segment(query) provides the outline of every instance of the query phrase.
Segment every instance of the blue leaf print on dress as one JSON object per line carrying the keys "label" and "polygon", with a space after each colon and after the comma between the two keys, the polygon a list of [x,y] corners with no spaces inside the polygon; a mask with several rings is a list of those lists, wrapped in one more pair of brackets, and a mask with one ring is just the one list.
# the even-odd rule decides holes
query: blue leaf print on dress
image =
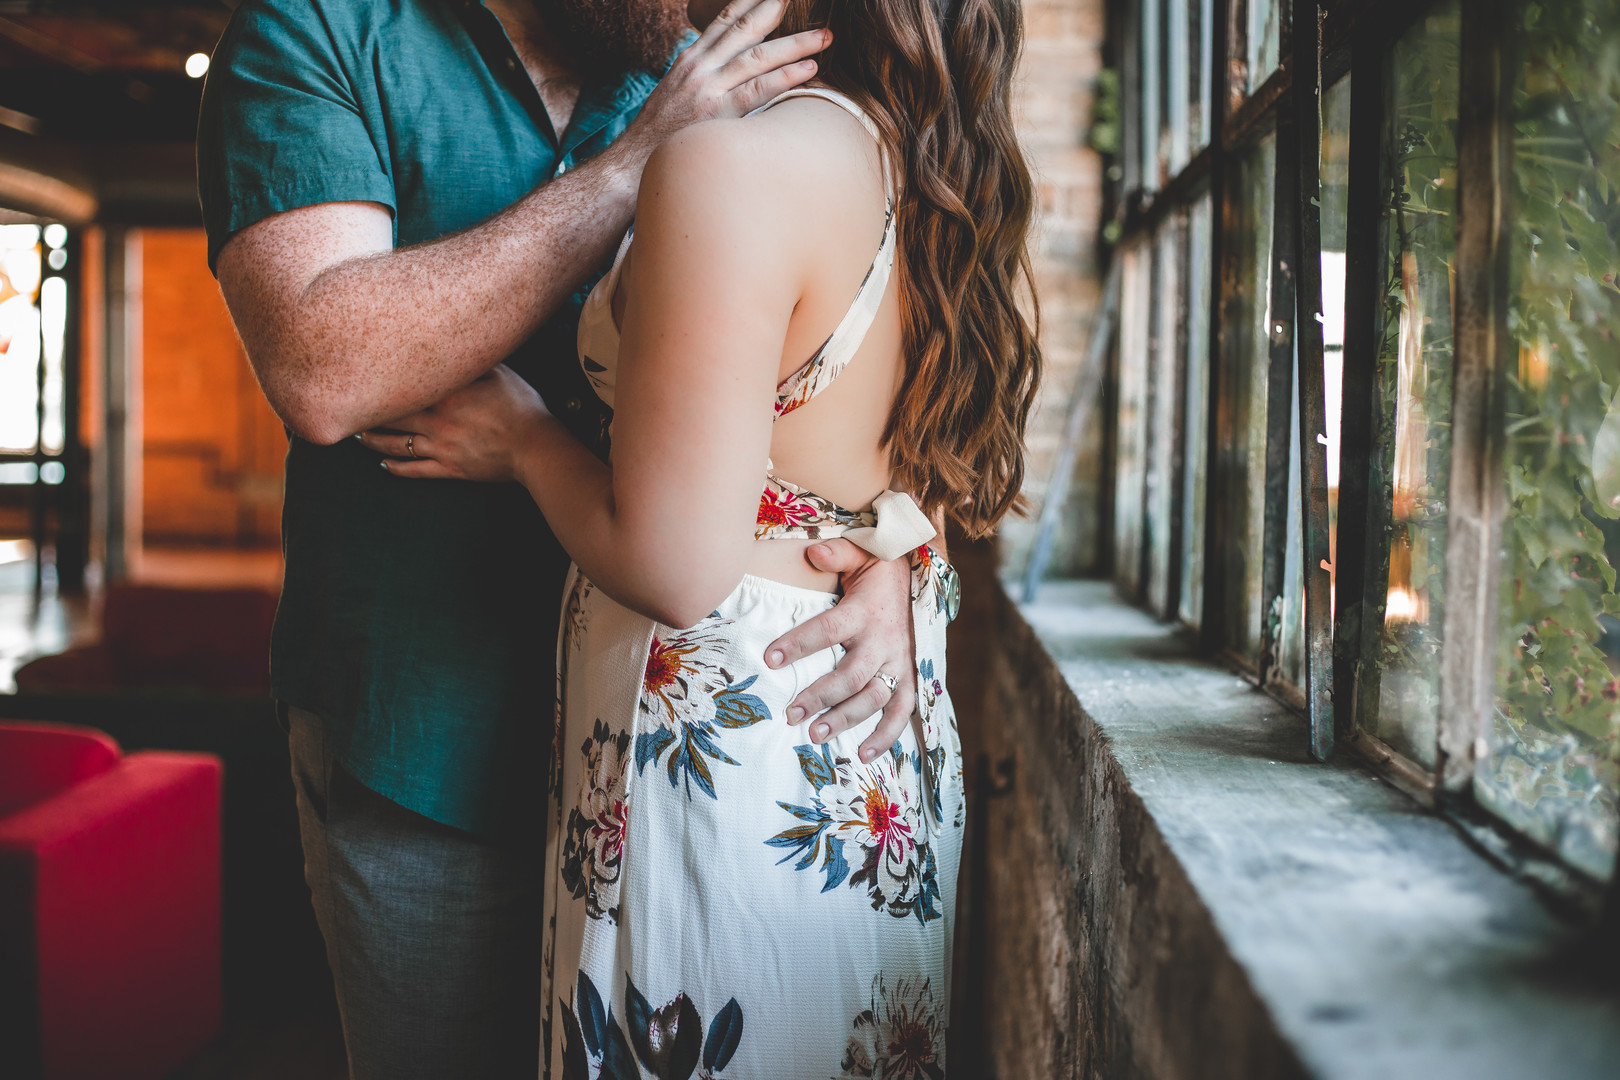
{"label": "blue leaf print on dress", "polygon": [[563,1080],[589,1080],[592,1065],[596,1066],[598,1080],[641,1080],[641,1064],[658,1080],[689,1080],[701,1060],[707,1078],[727,1067],[741,1043],[744,1013],[734,996],[721,1008],[704,1039],[702,1019],[689,995],[683,992],[659,1009],[653,1009],[626,972],[625,1009],[628,1037],[610,1007],[604,1015],[602,999],[589,976],[581,970],[573,1009],[563,1009],[564,1035]]}
{"label": "blue leaf print on dress", "polygon": [[754,675],[719,692],[715,697],[717,723],[726,728],[742,728],[770,718],[770,711],[763,699],[755,695],[743,693],[757,681],[758,676]]}
{"label": "blue leaf print on dress", "polygon": [[795,747],[795,752],[799,760],[802,771],[818,792],[825,785],[834,781],[836,777],[836,769],[827,744],[822,744],[819,757],[816,753],[816,747],[807,745]]}
{"label": "blue leaf print on dress", "polygon": [[607,1022],[604,1007],[599,994],[588,976],[582,971],[579,975],[576,1000],[579,1013],[579,1021],[585,1044],[593,1058],[601,1055],[604,1040],[603,1035]]}
{"label": "blue leaf print on dress", "polygon": [[589,1080],[588,1071],[587,1049],[581,1034],[581,1026],[573,1011],[564,1008],[562,1012],[563,1030],[562,1065],[561,1075],[563,1080]]}
{"label": "blue leaf print on dress", "polygon": [[638,775],[644,771],[647,764],[654,761],[674,742],[675,736],[669,729],[661,727],[653,731],[641,734],[636,740],[635,757]]}
{"label": "blue leaf print on dress", "polygon": [[641,1080],[640,1072],[622,1030],[610,1008],[608,1013],[601,1069],[598,1080]]}
{"label": "blue leaf print on dress", "polygon": [[723,1070],[733,1057],[740,1043],[743,1030],[743,1015],[737,1000],[733,996],[716,1016],[710,1027],[703,1054],[703,1068],[710,1073]]}

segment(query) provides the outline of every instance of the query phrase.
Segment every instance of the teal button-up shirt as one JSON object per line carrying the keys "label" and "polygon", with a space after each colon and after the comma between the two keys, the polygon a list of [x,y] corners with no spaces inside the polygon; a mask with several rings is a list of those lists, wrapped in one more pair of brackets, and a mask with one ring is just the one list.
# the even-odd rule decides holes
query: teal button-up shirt
{"label": "teal button-up shirt", "polygon": [[[283,533],[287,572],[270,655],[275,697],[324,717],[343,764],[360,782],[411,810],[446,824],[487,834],[535,828],[548,772],[560,590],[568,561],[526,491],[517,485],[401,481],[379,469],[377,456],[351,440],[326,448],[291,438],[287,461]],[[276,212],[329,201],[376,201],[392,210],[396,245],[419,243],[477,224],[606,146],[626,128],[657,81],[646,72],[585,86],[566,131],[558,134],[498,20],[476,0],[249,0],[238,7],[213,56],[198,128],[198,176],[211,265],[232,234]],[[508,361],[584,439],[598,440],[605,420],[575,361],[575,335],[583,289]]]}

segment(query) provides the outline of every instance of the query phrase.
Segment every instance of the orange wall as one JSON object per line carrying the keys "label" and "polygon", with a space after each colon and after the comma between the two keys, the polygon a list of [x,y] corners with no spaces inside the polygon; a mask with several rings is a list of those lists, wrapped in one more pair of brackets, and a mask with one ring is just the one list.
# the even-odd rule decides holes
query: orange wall
{"label": "orange wall", "polygon": [[281,426],[258,389],[215,282],[206,265],[206,241],[201,229],[149,229],[142,232],[144,485],[143,506],[144,537],[147,544],[178,543],[251,547],[277,544],[286,438]]}

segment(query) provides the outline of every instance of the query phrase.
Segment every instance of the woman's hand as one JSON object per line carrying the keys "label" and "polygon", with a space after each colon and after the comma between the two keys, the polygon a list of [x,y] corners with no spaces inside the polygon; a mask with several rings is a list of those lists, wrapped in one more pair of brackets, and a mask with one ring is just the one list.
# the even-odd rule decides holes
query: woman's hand
{"label": "woman's hand", "polygon": [[394,475],[410,478],[447,478],[494,482],[516,480],[519,460],[547,423],[555,423],[536,391],[504,364],[427,409],[391,422],[387,429],[363,432],[355,437],[368,447],[386,456],[381,465]]}

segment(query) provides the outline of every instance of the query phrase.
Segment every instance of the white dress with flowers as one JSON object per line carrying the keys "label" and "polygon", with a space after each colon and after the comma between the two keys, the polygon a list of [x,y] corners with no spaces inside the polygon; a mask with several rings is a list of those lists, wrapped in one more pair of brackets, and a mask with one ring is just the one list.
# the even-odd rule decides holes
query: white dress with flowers
{"label": "white dress with flowers", "polygon": [[[660,625],[617,604],[575,569],[567,583],[559,644],[559,701],[547,841],[543,1075],[554,1080],[809,1080],[943,1078],[954,902],[964,811],[960,746],[944,678],[949,571],[925,542],[931,528],[915,539],[913,590],[918,704],[912,723],[892,750],[863,765],[857,749],[877,724],[876,716],[819,746],[784,716],[789,701],[838,662],[837,648],[773,671],[762,663],[769,642],[837,603],[833,595],[748,576],[712,615],[686,630]],[[856,351],[887,285],[896,245],[891,211],[879,252],[847,316],[816,356],[779,388],[777,415],[799,407],[834,380]],[[849,512],[765,471],[758,537],[831,537],[863,529],[894,533],[871,512]],[[610,306],[618,265],[591,296],[580,323],[581,362],[609,405],[618,343]],[[789,93],[828,98],[872,125],[848,98],[816,88]]]}

